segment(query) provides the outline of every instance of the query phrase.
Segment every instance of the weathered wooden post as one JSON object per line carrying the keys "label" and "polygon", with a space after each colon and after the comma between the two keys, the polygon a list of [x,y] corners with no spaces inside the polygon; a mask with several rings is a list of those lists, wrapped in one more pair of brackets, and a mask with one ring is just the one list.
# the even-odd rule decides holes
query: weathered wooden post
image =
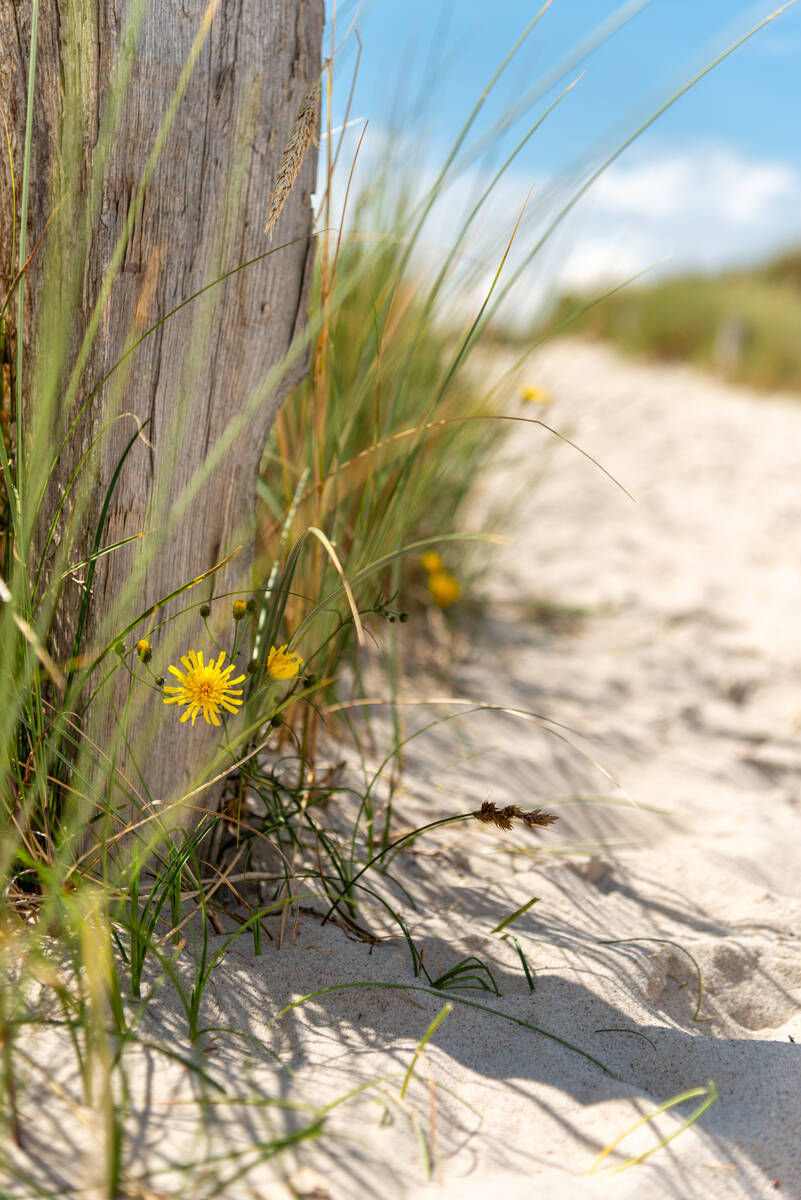
{"label": "weathered wooden post", "polygon": [[[30,573],[45,544],[46,531],[82,456],[94,442],[92,492],[75,508],[79,487],[69,494],[47,553],[45,578],[55,570],[64,529],[73,521],[72,563],[89,554],[110,482],[138,425],[143,426],[119,472],[101,534],[104,547],[149,530],[144,537],[96,561],[84,646],[97,646],[114,632],[111,622],[129,617],[208,569],[241,543],[237,559],[190,597],[196,603],[236,587],[248,588],[257,471],[268,431],[281,401],[308,361],[302,352],[254,406],[258,387],[304,325],[313,253],[311,198],[317,169],[314,145],[307,153],[269,242],[264,230],[273,183],[299,110],[319,77],[323,0],[148,0],[0,0],[0,107],[7,120],[17,188],[22,177],[32,25],[38,22],[31,139],[27,253],[42,239],[26,274],[21,413],[26,439],[51,426],[50,453],[66,437],[32,535]],[[90,725],[101,749],[114,745],[120,771],[156,799],[167,799],[193,779],[216,731],[179,724],[175,708],[156,711],[158,693],[138,724],[144,732],[133,763],[117,735],[131,680],[120,670]],[[85,569],[65,578],[50,636],[53,654],[64,664],[69,658],[87,578]],[[205,634],[195,613],[151,636],[156,670]],[[13,210],[7,156],[3,147],[0,259],[4,273],[19,239],[20,195]],[[213,279],[271,248],[276,252],[226,279],[157,327],[115,372],[105,377],[138,337]],[[244,427],[224,446],[231,420],[247,411]],[[149,160],[167,124],[169,131],[149,177]],[[198,475],[222,446],[226,447],[207,478]],[[200,479],[201,485],[181,514],[181,499]],[[33,454],[27,482],[35,488],[38,467]],[[123,97],[117,75],[130,62]],[[95,319],[98,327],[88,351],[84,340]]]}

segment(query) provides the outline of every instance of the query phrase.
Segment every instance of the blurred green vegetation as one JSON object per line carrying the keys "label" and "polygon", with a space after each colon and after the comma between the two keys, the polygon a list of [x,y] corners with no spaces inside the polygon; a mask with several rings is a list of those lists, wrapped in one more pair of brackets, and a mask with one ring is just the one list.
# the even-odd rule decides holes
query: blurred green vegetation
{"label": "blurred green vegetation", "polygon": [[689,274],[665,279],[648,286],[628,286],[594,305],[589,295],[564,295],[545,321],[550,329],[566,321],[568,331],[589,338],[606,340],[626,354],[667,362],[681,361],[714,372],[729,381],[762,390],[789,390],[801,392],[801,249],[785,253],[761,266],[711,275]]}
{"label": "blurred green vegetation", "polygon": [[[404,240],[399,237],[375,242],[356,239],[342,243],[335,270],[349,282],[335,307],[326,302],[331,283],[320,255],[311,310],[326,313],[314,350],[312,369],[278,413],[265,454],[259,490],[263,570],[281,557],[281,545],[295,541],[311,525],[323,530],[351,574],[418,540],[454,534],[458,512],[500,430],[476,373],[467,372],[458,361],[459,339],[439,322],[436,306],[406,262]],[[320,550],[309,554],[299,566],[286,612],[287,632],[292,633],[306,613],[309,597],[320,598],[339,583],[331,558]],[[409,608],[408,584],[421,574],[419,554],[405,563],[399,559],[371,578],[361,599],[382,591]],[[333,672],[342,647],[330,645],[326,674]],[[443,551],[455,567],[462,553],[454,547]]]}

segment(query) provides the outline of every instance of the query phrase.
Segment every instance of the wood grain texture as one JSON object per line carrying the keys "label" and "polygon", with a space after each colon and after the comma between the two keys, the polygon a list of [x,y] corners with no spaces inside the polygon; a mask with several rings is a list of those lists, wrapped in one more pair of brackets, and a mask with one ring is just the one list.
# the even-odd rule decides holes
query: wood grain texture
{"label": "wood grain texture", "polygon": [[[323,0],[222,0],[139,211],[70,412],[64,410],[66,382],[158,131],[207,6],[200,0],[151,0],[141,29],[120,121],[96,193],[91,182],[112,72],[119,61],[126,6],[119,0],[41,0],[28,243],[30,249],[56,214],[29,272],[25,319],[24,422],[28,435],[47,421],[58,436],[134,338],[219,274],[271,248],[263,232],[270,190],[299,106],[320,69]],[[73,562],[89,548],[106,488],[138,421],[149,423],[124,463],[102,535],[106,546],[148,529],[147,537],[100,560],[92,589],[88,644],[98,644],[124,620],[209,568],[238,545],[244,546],[233,564],[185,599],[197,603],[235,588],[249,588],[256,478],[268,430],[287,390],[307,366],[304,354],[261,400],[179,521],[175,521],[181,497],[304,323],[313,254],[311,199],[317,160],[312,146],[274,232],[271,247],[294,243],[228,279],[161,325],[100,389],[81,418],[51,480],[30,560],[42,549],[42,533],[80,457],[100,435],[91,500],[79,519]],[[166,799],[194,778],[202,753],[213,745],[209,730],[177,725],[177,710],[160,708],[157,697],[135,722],[142,731],[136,755],[153,797]],[[30,0],[0,0],[0,102],[9,124],[18,180],[22,164],[31,13]],[[160,672],[190,645],[212,648],[195,614],[153,633],[153,666]],[[65,582],[51,632],[54,653],[63,660],[70,651],[85,575],[83,571]],[[117,717],[128,696],[127,675],[106,689],[92,732],[102,745],[114,744]],[[12,227],[6,166],[0,210],[0,264],[10,261]],[[230,641],[230,599],[213,606],[220,632]],[[55,362],[65,361],[54,383],[46,377],[51,348]],[[51,567],[59,551],[57,538],[47,554]],[[134,770],[126,754],[120,754],[120,770]],[[106,423],[118,413],[124,415],[104,434]]]}

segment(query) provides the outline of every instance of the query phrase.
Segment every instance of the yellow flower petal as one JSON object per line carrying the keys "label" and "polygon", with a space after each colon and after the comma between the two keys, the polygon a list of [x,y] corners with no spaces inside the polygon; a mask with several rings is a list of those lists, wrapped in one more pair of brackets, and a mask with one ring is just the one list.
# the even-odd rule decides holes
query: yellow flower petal
{"label": "yellow flower petal", "polygon": [[163,696],[163,703],[185,705],[186,709],[180,719],[182,723],[190,719],[192,726],[201,712],[205,723],[215,726],[220,726],[219,713],[221,708],[233,713],[242,705],[242,690],[231,685],[240,683],[247,677],[243,674],[231,682],[230,674],[234,667],[233,663],[224,668],[225,651],[221,652],[217,659],[204,662],[203,652],[191,650],[180,661],[186,665],[186,672],[182,673],[173,666],[168,668],[179,680],[180,686],[164,687],[164,691],[172,694]]}
{"label": "yellow flower petal", "polygon": [[456,578],[444,569],[430,573],[428,581],[428,587],[432,597],[439,607],[445,609],[455,602],[461,594],[461,588]]}
{"label": "yellow flower petal", "polygon": [[267,666],[268,673],[273,679],[282,680],[291,678],[298,674],[303,662],[302,658],[295,652],[288,652],[288,643],[278,648],[272,645],[268,655]]}
{"label": "yellow flower petal", "polygon": [[548,390],[540,386],[528,385],[522,388],[520,394],[522,399],[531,402],[541,404],[548,404],[552,400]]}
{"label": "yellow flower petal", "polygon": [[439,554],[436,551],[430,550],[423,553],[421,560],[421,565],[426,572],[430,573],[444,569],[444,564]]}

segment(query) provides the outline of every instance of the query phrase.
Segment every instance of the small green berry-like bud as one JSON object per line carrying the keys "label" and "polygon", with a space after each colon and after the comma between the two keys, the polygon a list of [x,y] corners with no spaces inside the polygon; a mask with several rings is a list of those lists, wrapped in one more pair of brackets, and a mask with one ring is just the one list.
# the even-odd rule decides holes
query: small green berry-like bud
{"label": "small green berry-like bud", "polygon": [[156,679],[156,683],[158,687],[163,687],[166,681],[165,676],[159,675]]}
{"label": "small green berry-like bud", "polygon": [[409,619],[409,614],[406,612],[400,612],[398,618],[401,623],[406,623]]}
{"label": "small green berry-like bud", "polygon": [[232,611],[233,619],[238,622],[242,620],[247,615],[247,606],[245,602],[241,600],[237,600],[233,602]]}
{"label": "small green berry-like bud", "polygon": [[202,604],[199,610],[200,615],[203,620],[207,619],[210,614],[211,610],[210,605],[206,604]]}
{"label": "small green berry-like bud", "polygon": [[247,600],[246,605],[246,610],[248,614],[253,615],[256,611],[256,602],[252,597]]}
{"label": "small green berry-like bud", "polygon": [[148,639],[142,639],[137,642],[136,649],[138,656],[142,663],[148,664],[152,657],[152,649]]}
{"label": "small green berry-like bud", "polygon": [[124,657],[127,652],[124,642],[120,641],[121,642],[116,643],[114,648],[115,652],[120,658]]}
{"label": "small green berry-like bud", "polygon": [[284,717],[282,713],[277,713],[271,718],[270,725],[274,728],[280,728],[284,723]]}
{"label": "small green berry-like bud", "polygon": [[317,679],[315,675],[310,673],[304,676],[302,680],[302,684],[304,688],[309,688],[314,687],[317,682]]}
{"label": "small green berry-like bud", "polygon": [[246,673],[251,676],[255,675],[258,671],[258,662],[255,660],[251,660],[248,664],[246,669]]}

